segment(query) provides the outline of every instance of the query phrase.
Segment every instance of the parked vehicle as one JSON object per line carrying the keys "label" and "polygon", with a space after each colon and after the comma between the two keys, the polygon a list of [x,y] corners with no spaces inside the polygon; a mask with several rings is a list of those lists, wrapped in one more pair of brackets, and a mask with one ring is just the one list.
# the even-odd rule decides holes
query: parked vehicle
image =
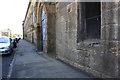
{"label": "parked vehicle", "polygon": [[17,46],[18,41],[17,38],[11,38],[11,40],[13,44],[13,48],[16,48]]}
{"label": "parked vehicle", "polygon": [[0,37],[0,54],[11,54],[13,51],[13,45],[9,37]]}

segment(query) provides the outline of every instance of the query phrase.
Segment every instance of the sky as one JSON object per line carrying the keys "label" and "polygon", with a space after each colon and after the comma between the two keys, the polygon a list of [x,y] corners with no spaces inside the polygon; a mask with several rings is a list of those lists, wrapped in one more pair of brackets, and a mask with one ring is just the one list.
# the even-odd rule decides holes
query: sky
{"label": "sky", "polygon": [[22,34],[22,23],[25,18],[26,13],[29,2],[29,0],[1,0],[0,3],[0,30],[7,29],[7,28],[11,29],[13,34]]}
{"label": "sky", "polygon": [[1,0],[0,3],[0,30],[7,29],[7,28],[11,29],[13,34],[22,34],[23,30],[22,32],[22,23],[25,17],[25,16],[29,2],[29,0]]}

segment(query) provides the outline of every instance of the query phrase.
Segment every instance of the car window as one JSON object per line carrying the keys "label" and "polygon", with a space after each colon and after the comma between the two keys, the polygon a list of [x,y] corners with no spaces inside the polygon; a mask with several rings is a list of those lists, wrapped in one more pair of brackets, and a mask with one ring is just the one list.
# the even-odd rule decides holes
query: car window
{"label": "car window", "polygon": [[0,43],[10,43],[10,39],[8,38],[0,37]]}

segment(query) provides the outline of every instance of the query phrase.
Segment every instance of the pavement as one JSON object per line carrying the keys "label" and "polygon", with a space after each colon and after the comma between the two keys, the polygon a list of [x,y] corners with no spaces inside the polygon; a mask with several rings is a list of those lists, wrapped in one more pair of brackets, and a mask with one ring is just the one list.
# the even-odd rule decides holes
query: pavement
{"label": "pavement", "polygon": [[44,55],[44,53],[40,52],[43,53],[39,55],[37,51],[36,53],[36,49],[35,46],[31,43],[24,40],[20,40],[18,49],[16,50],[16,54],[14,58],[14,61],[12,69],[11,76],[9,77],[14,78],[92,78],[94,77],[89,74],[88,74],[81,70],[75,68],[63,62],[58,60]]}

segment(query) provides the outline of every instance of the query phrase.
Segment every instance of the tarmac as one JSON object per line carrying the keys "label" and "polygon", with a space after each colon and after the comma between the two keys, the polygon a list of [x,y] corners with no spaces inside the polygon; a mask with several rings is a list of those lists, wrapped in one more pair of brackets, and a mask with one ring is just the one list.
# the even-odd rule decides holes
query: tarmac
{"label": "tarmac", "polygon": [[93,78],[95,77],[83,71],[73,67],[68,64],[65,63],[57,59],[46,56],[45,56],[43,52],[40,53],[42,54],[38,54],[38,52],[36,52],[36,48],[34,44],[31,43],[24,40],[20,40],[19,44],[18,42],[18,47],[15,53],[15,54],[11,70],[9,71],[12,71],[8,73],[10,73],[9,77],[12,78]]}

